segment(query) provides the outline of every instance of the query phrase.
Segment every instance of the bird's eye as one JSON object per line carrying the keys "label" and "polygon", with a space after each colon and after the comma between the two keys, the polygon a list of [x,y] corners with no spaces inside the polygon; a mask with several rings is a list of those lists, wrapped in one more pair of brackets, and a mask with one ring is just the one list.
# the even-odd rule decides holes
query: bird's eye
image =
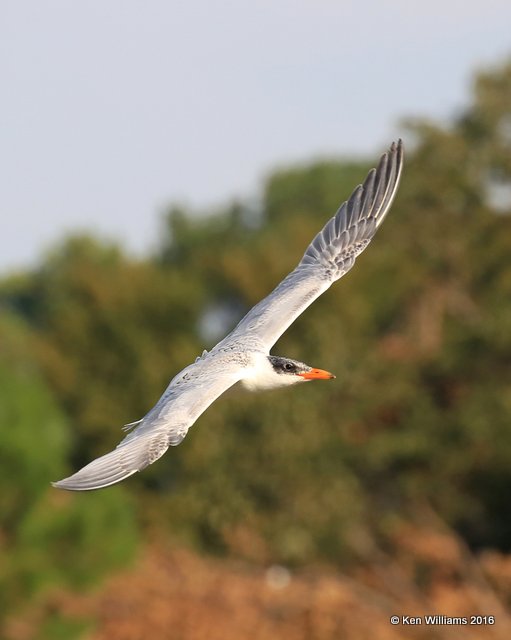
{"label": "bird's eye", "polygon": [[288,362],[289,363],[285,363],[284,368],[287,371],[292,371],[294,370],[294,366],[293,364]]}

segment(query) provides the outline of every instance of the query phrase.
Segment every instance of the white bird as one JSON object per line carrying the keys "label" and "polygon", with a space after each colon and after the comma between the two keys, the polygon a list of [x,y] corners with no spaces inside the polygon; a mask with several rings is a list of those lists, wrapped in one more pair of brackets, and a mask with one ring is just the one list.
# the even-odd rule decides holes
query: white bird
{"label": "white bird", "polygon": [[382,156],[376,169],[370,171],[363,185],[359,185],[312,241],[298,265],[269,295],[251,309],[232,331],[210,351],[204,353],[174,377],[159,400],[143,419],[125,426],[126,430],[133,428],[114,450],[93,461],[71,476],[52,485],[59,488],[78,491],[104,488],[123,480],[158,460],[170,446],[178,445],[201,414],[224,392],[238,382],[250,390],[269,389],[313,380],[335,378],[333,374],[292,359],[270,355],[271,347],[301,313],[336,281],[351,269],[357,256],[365,249],[388,212],[397,190],[403,163],[403,145],[400,139]]}

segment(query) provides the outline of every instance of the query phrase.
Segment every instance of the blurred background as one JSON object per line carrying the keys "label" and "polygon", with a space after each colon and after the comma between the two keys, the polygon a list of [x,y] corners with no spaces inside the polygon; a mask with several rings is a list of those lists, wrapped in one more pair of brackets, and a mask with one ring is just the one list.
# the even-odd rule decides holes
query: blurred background
{"label": "blurred background", "polygon": [[[176,2],[7,2],[0,7],[1,138],[0,331],[0,637],[9,640],[90,640],[284,638],[290,639],[511,638],[511,217],[511,4],[497,0],[467,3],[351,2]],[[374,242],[347,277],[318,300],[281,339],[273,350],[337,373],[336,381],[261,395],[228,392],[200,418],[183,443],[148,469],[119,486],[86,494],[61,493],[49,485],[119,443],[122,425],[142,417],[158,398],[171,377],[220,338],[297,263],[310,240],[398,135],[406,142],[406,165],[395,205]],[[391,626],[390,615],[487,616],[482,626]]]}

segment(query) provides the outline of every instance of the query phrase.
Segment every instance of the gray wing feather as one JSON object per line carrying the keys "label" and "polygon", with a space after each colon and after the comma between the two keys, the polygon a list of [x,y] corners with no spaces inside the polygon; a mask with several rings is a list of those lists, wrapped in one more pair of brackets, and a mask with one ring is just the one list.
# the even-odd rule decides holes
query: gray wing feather
{"label": "gray wing feather", "polygon": [[371,170],[363,184],[356,188],[349,199],[345,202],[312,241],[299,264],[277,287],[272,293],[252,308],[234,329],[215,349],[228,349],[241,342],[254,344],[267,352],[298,316],[318,297],[353,267],[356,258],[367,246],[388,212],[396,194],[403,163],[403,145],[400,139],[381,158],[377,167]]}
{"label": "gray wing feather", "polygon": [[241,364],[219,357],[209,360],[204,355],[201,360],[191,365],[178,374],[171,382],[157,404],[121,442],[113,451],[93,461],[71,476],[53,484],[57,488],[80,491],[103,488],[119,482],[150,465],[162,456],[170,446],[176,446],[182,441],[195,421],[220,395],[241,378]]}
{"label": "gray wing feather", "polygon": [[123,480],[146,467],[164,454],[170,445],[164,433],[157,433],[153,435],[148,434],[128,442],[122,441],[115,450],[93,461],[71,476],[58,482],[52,483],[54,487],[70,490],[83,491],[107,487]]}

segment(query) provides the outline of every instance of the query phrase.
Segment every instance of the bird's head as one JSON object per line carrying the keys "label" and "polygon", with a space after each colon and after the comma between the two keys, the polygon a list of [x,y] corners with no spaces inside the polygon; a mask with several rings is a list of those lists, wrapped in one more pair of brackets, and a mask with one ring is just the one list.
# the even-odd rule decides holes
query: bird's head
{"label": "bird's head", "polygon": [[282,386],[295,383],[313,380],[323,380],[335,378],[335,375],[327,371],[312,367],[304,363],[288,358],[276,356],[267,356],[274,372],[280,377],[280,381]]}
{"label": "bird's head", "polygon": [[277,388],[311,380],[331,379],[336,377],[329,372],[320,369],[314,368],[304,363],[288,358],[270,355],[256,354],[251,366],[246,369],[245,374],[241,381],[242,385],[246,388],[253,391]]}

